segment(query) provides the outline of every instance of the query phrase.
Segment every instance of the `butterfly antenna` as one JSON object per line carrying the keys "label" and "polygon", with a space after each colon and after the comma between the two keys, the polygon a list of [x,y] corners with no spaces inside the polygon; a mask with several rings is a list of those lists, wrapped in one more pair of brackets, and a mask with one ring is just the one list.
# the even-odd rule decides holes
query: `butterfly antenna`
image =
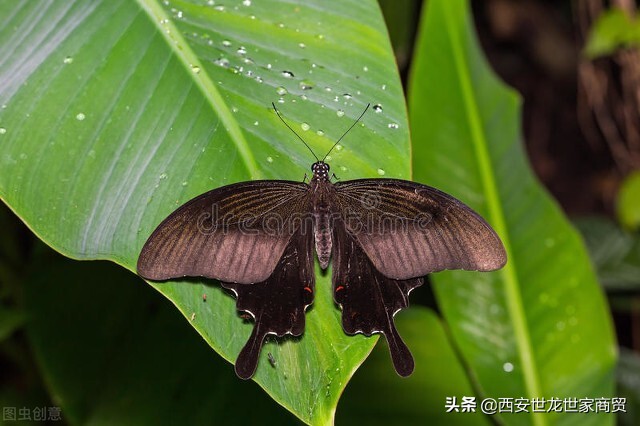
{"label": "butterfly antenna", "polygon": [[328,156],[331,152],[354,126],[358,123],[367,111],[370,106],[370,103],[368,103],[364,110],[360,115],[354,122],[344,133],[335,143],[323,158],[322,160],[324,163],[324,161]]}
{"label": "butterfly antenna", "polygon": [[293,132],[302,142],[309,150],[317,161],[319,161],[318,157],[317,157],[313,151],[309,146],[304,140],[304,139],[299,136],[293,129],[283,118],[280,114],[274,103],[272,101],[272,104],[273,108],[277,115],[287,128]]}

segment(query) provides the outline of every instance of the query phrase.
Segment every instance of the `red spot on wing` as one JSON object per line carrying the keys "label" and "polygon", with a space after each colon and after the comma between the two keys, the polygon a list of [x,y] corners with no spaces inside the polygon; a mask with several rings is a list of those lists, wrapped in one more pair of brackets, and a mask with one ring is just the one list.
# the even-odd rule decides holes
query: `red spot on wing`
{"label": "red spot on wing", "polygon": [[308,286],[306,286],[305,285],[304,290],[312,294],[313,293],[312,289]]}
{"label": "red spot on wing", "polygon": [[336,293],[342,290],[344,290],[345,287],[341,285],[340,285],[336,287],[335,291]]}

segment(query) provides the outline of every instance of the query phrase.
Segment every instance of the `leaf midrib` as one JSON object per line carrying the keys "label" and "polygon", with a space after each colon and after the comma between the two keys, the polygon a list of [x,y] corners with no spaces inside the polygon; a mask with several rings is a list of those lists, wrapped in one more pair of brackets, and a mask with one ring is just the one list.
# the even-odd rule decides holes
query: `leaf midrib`
{"label": "leaf midrib", "polygon": [[[200,61],[166,12],[156,0],[137,0],[137,2],[146,13],[166,41],[168,46],[184,66],[186,71],[192,78],[211,107],[215,111],[232,141],[238,150],[251,179],[258,179],[263,177],[262,173],[257,164],[254,156],[246,140],[238,123],[233,117],[232,113]],[[196,73],[194,69],[200,69]]]}
{"label": "leaf midrib", "polygon": [[[488,215],[492,224],[502,239],[507,255],[507,259],[512,259],[512,252],[507,224],[503,213],[489,153],[480,115],[464,53],[460,47],[462,42],[459,35],[455,30],[455,12],[450,8],[445,7],[446,25],[450,30],[451,50],[462,90],[465,111],[469,122],[472,142],[475,150],[482,186],[487,199]],[[541,388],[539,380],[539,373],[533,355],[531,340],[524,311],[515,264],[508,261],[501,271],[503,278],[509,315],[514,328],[516,345],[522,365],[526,391],[530,398],[541,397]],[[548,424],[543,416],[535,415],[531,417],[534,424],[540,425]],[[470,29],[473,23],[468,23]]]}

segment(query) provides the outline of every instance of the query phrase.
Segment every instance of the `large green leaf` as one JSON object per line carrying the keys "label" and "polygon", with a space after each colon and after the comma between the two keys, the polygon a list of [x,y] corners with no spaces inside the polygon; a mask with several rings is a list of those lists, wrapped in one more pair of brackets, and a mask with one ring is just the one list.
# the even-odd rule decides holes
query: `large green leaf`
{"label": "large green leaf", "polygon": [[[69,257],[84,259],[110,259],[133,271],[140,248],[155,226],[177,206],[201,192],[232,182],[262,177],[302,180],[313,158],[269,109],[274,100],[285,116],[321,156],[369,102],[379,105],[332,155],[333,170],[341,179],[385,175],[407,179],[409,172],[408,132],[401,86],[380,12],[375,1],[238,1],[222,4],[212,1],[111,1],[19,2],[0,0],[0,196],[42,240]],[[279,402],[308,423],[328,423],[332,419],[339,394],[377,339],[347,336],[342,332],[326,274],[318,274],[316,302],[308,315],[305,336],[271,343],[266,346],[255,380]],[[171,282],[153,285],[176,305],[211,346],[226,359],[234,360],[252,329],[236,315],[234,300],[215,284]],[[267,351],[278,359],[278,369],[271,368],[266,360]],[[202,293],[208,294],[208,303],[202,304]]]}
{"label": "large green leaf", "polygon": [[[433,0],[428,2],[420,32],[410,86],[410,113],[414,146],[414,168],[416,180],[428,183],[459,197],[483,215],[504,240],[509,260],[504,269],[492,273],[448,272],[434,275],[436,295],[456,345],[470,370],[480,397],[503,398],[588,398],[613,396],[613,374],[616,352],[609,313],[582,242],[559,208],[533,176],[522,148],[519,123],[520,106],[518,96],[503,86],[490,70],[479,49],[466,0]],[[612,424],[615,416],[554,412],[546,414],[499,414],[500,420],[506,424]]]}

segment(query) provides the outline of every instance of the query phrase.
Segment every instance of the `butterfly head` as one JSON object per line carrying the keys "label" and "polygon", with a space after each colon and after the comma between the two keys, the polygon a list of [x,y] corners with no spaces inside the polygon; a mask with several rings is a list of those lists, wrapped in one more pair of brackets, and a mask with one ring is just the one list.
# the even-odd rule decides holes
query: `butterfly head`
{"label": "butterfly head", "polygon": [[325,181],[329,180],[329,175],[330,165],[322,161],[314,162],[311,168],[313,174],[313,178],[317,180]]}

